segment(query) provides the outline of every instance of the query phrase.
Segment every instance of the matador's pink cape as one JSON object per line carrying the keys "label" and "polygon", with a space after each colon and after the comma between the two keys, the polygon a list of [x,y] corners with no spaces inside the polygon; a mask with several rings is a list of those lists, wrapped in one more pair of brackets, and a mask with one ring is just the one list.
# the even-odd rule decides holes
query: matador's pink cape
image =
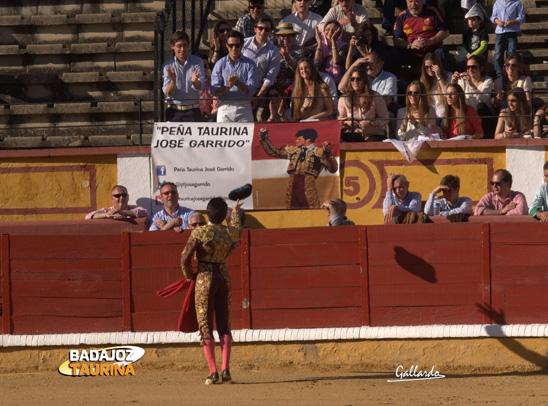
{"label": "matador's pink cape", "polygon": [[190,281],[186,279],[182,279],[157,292],[157,296],[164,297],[168,297],[185,289],[188,287],[188,291],[181,312],[178,323],[178,330],[186,333],[190,333],[198,331],[198,324],[196,316],[195,301],[195,280],[193,279]]}

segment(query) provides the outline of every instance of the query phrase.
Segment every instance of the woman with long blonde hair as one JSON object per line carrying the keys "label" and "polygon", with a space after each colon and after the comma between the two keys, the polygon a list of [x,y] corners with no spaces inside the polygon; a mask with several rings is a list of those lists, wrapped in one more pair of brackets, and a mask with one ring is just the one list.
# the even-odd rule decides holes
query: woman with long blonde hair
{"label": "woman with long blonde hair", "polygon": [[528,102],[526,98],[526,93],[523,89],[518,87],[508,93],[507,98],[508,108],[501,110],[495,132],[495,139],[516,138],[521,138],[525,135],[531,135],[531,127],[529,114]]}
{"label": "woman with long blonde hair", "polygon": [[358,67],[354,67],[350,72],[349,79],[344,95],[339,99],[338,110],[339,116],[337,118],[343,122],[343,133],[361,133],[364,141],[368,142],[381,141],[386,137],[384,128],[388,123],[388,112],[383,98],[375,92],[371,90],[368,77],[364,70]]}
{"label": "woman with long blonde hair", "polygon": [[434,108],[439,119],[443,118],[444,110],[444,94],[445,88],[451,81],[452,75],[444,70],[440,59],[437,54],[431,52],[425,55],[421,68],[421,75],[420,80],[424,85],[428,94],[429,102]]}
{"label": "woman with long blonde hair", "polygon": [[473,138],[482,138],[483,134],[482,121],[477,112],[474,108],[466,104],[464,91],[460,85],[456,84],[451,84],[447,86],[445,97],[444,124],[444,134],[443,138],[447,139],[455,137],[459,135],[467,135]]}
{"label": "woman with long blonde hair", "polygon": [[436,124],[436,114],[434,108],[429,104],[428,97],[425,86],[422,82],[415,80],[408,85],[406,93],[406,107],[398,110],[397,117],[398,138],[403,141],[411,140],[415,140],[421,135],[428,135],[434,132],[440,132],[439,128]]}
{"label": "woman with long blonde hair", "polygon": [[310,58],[302,58],[298,61],[295,76],[294,90],[292,96],[293,109],[292,110],[292,118],[294,121],[315,119],[322,120],[329,119],[333,112],[333,103],[331,94],[328,86],[321,78],[313,62]]}

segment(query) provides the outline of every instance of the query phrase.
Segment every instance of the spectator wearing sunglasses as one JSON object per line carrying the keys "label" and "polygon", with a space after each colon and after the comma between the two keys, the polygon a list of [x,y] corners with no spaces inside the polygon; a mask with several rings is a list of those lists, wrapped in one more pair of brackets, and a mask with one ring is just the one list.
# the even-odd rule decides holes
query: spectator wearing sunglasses
{"label": "spectator wearing sunglasses", "polygon": [[179,196],[177,186],[171,182],[166,182],[161,186],[160,193],[160,198],[164,205],[164,208],[160,211],[153,215],[151,225],[148,231],[173,230],[179,233],[189,228],[189,221],[190,217],[194,212],[193,210],[179,205]]}
{"label": "spectator wearing sunglasses", "polygon": [[219,107],[217,111],[217,122],[253,122],[254,120],[251,103],[253,96],[260,85],[257,66],[254,61],[242,55],[242,48],[244,41],[243,34],[237,31],[231,31],[227,38],[228,55],[217,62],[213,70],[211,78],[211,93],[219,99]]}
{"label": "spectator wearing sunglasses", "polygon": [[113,219],[118,220],[123,219],[149,217],[149,214],[147,210],[141,207],[132,205],[128,205],[129,199],[129,195],[126,187],[119,185],[115,185],[111,191],[111,200],[113,204],[112,206],[91,212],[86,215],[85,219]]}
{"label": "spectator wearing sunglasses", "polygon": [[494,173],[490,183],[492,191],[481,198],[474,211],[474,215],[528,215],[528,207],[526,199],[523,193],[511,190],[512,182],[512,175],[507,170],[499,169]]}
{"label": "spectator wearing sunglasses", "polygon": [[245,39],[242,51],[243,56],[250,59],[257,65],[258,77],[258,90],[255,96],[254,103],[254,111],[258,106],[262,107],[264,103],[260,98],[264,97],[269,86],[273,85],[280,70],[281,58],[279,49],[270,41],[269,36],[273,30],[274,24],[271,18],[263,15],[259,19],[255,28],[255,36]]}
{"label": "spectator wearing sunglasses", "polygon": [[466,71],[462,73],[457,72],[453,74],[451,83],[460,85],[465,93],[466,104],[474,108],[482,118],[482,126],[484,133],[484,138],[493,138],[496,122],[495,112],[491,100],[491,96],[494,86],[493,79],[486,75],[486,63],[485,58],[481,55],[471,55],[466,62]]}
{"label": "spectator wearing sunglasses", "polygon": [[240,17],[236,23],[235,30],[241,32],[245,38],[251,37],[255,35],[255,28],[259,20],[262,16],[266,16],[271,18],[268,14],[264,12],[265,8],[264,0],[249,0],[249,12]]}
{"label": "spectator wearing sunglasses", "polygon": [[533,83],[531,77],[525,74],[525,70],[523,57],[520,53],[516,53],[509,56],[504,63],[504,69],[502,75],[495,80],[494,85],[494,91],[496,95],[494,101],[495,108],[500,109],[506,108],[508,106],[506,98],[507,98],[508,92],[518,87],[523,89],[528,103],[531,101],[532,96],[531,92],[533,88]]}

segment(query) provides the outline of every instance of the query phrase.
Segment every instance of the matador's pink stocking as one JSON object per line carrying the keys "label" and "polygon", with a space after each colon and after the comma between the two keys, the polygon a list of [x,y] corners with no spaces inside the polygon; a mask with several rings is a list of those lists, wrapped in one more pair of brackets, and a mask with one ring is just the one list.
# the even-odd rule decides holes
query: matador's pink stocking
{"label": "matador's pink stocking", "polygon": [[[209,367],[210,371],[210,375],[217,371],[216,367],[215,354],[215,342],[213,338],[209,339],[204,339],[204,350]],[[224,359],[224,355],[223,353],[223,357]]]}
{"label": "matador's pink stocking", "polygon": [[222,354],[222,371],[229,368],[230,354],[231,352],[232,338],[229,334],[225,334],[227,335],[220,336],[220,343]]}

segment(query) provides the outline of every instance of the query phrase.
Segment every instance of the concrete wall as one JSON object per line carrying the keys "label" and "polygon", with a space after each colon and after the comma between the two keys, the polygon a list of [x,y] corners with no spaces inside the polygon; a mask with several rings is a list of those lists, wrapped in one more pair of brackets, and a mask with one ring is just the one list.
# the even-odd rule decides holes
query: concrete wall
{"label": "concrete wall", "polygon": [[[488,190],[488,183],[493,172],[500,168],[508,169],[514,176],[513,189],[522,191],[530,202],[536,189],[543,181],[542,165],[548,160],[545,140],[475,141],[435,142],[424,144],[415,161],[410,163],[390,144],[341,144],[341,193],[349,208],[348,216],[358,224],[382,224],[382,202],[386,192],[386,178],[391,171],[405,174],[410,181],[412,190],[419,191],[425,201],[444,175],[453,174],[461,177],[461,195],[470,197],[476,203]],[[58,150],[0,151],[0,178],[5,186],[0,194],[0,221],[24,221],[82,219],[88,211],[110,205],[110,189],[115,183],[126,185],[130,193],[130,204],[139,204],[154,213],[163,207],[154,202],[150,169],[150,147],[121,147],[116,148],[80,148]],[[327,221],[323,210],[250,211],[247,224],[253,228],[277,228],[323,226]]]}

